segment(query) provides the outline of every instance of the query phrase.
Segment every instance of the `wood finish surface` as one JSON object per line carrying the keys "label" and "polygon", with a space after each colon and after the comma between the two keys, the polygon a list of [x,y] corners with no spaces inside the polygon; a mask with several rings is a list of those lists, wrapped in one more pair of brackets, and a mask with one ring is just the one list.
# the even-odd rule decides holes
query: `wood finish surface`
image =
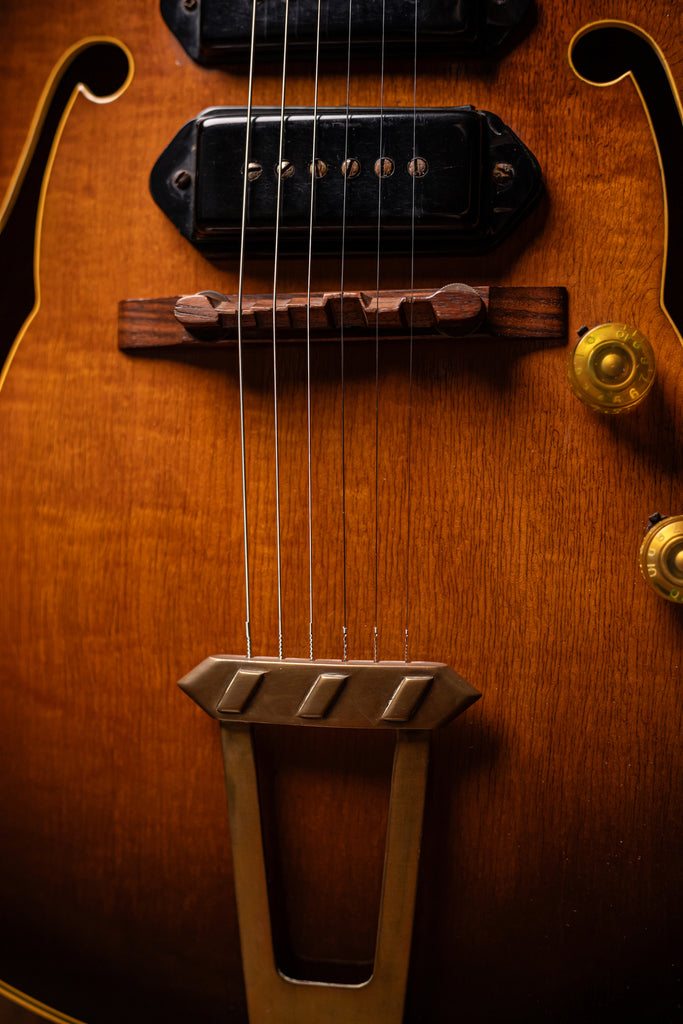
{"label": "wood finish surface", "polygon": [[0,1021],[3,1024],[36,1024],[41,1018],[31,1011],[24,1008],[12,1001],[4,999],[0,999]]}
{"label": "wood finish surface", "polygon": [[[665,227],[661,180],[647,118],[630,80],[599,90],[577,80],[566,59],[572,34],[598,18],[629,18],[658,41],[680,88],[683,77],[683,9],[675,1],[539,0],[533,29],[500,61],[440,63],[420,54],[417,105],[471,104],[498,113],[534,152],[544,171],[547,190],[538,208],[499,250],[483,258],[416,262],[415,287],[435,290],[448,280],[484,285],[568,287],[570,331],[611,320],[635,324],[650,338],[658,359],[658,381],[646,404],[623,418],[598,417],[575,400],[566,381],[566,349],[490,340],[484,348],[439,341],[415,351],[411,386],[407,343],[381,345],[376,389],[374,349],[354,345],[345,352],[344,404],[349,658],[372,658],[376,594],[380,658],[402,658],[407,573],[410,658],[446,661],[483,694],[483,700],[435,737],[405,1020],[411,1024],[673,1020],[680,997],[681,608],[661,601],[640,578],[637,555],[649,513],[683,513],[680,465],[683,351],[658,303]],[[155,5],[99,0],[74,6],[39,0],[3,11],[5,83],[0,93],[0,186],[8,183],[44,82],[65,48],[87,35],[114,35],[135,55],[135,77],[125,94],[108,107],[77,99],[64,130],[46,194],[41,245],[41,308],[17,349],[0,396],[2,762],[0,777],[0,979],[89,1024],[246,1022],[218,726],[179,692],[175,682],[211,653],[245,653],[238,356],[229,350],[131,356],[116,348],[119,300],[237,289],[236,267],[211,267],[181,238],[148,196],[152,163],[183,123],[211,104],[247,104],[247,75],[195,68],[163,24]],[[326,977],[318,963],[331,960],[339,977],[367,976],[378,905],[393,737],[262,726],[257,737],[279,956],[286,969]],[[340,351],[332,344],[316,348],[311,361],[315,657],[341,657],[343,616]],[[250,350],[244,371],[254,654],[277,655],[272,358]],[[288,345],[279,358],[285,656],[308,655],[307,483],[305,349]],[[351,105],[380,103],[378,60],[354,63]],[[412,106],[412,69],[392,60],[385,77],[384,104]],[[320,104],[345,105],[346,69],[327,63],[320,82]],[[287,102],[313,103],[313,67],[299,64],[288,75]],[[279,68],[258,65],[254,103],[279,106]],[[372,290],[376,261],[363,257],[346,265],[345,288]],[[410,262],[382,253],[381,287],[407,288]],[[279,268],[282,292],[306,290],[306,261],[289,260]],[[339,262],[317,260],[313,290],[339,290]],[[268,292],[273,265],[249,261],[244,291]]]}

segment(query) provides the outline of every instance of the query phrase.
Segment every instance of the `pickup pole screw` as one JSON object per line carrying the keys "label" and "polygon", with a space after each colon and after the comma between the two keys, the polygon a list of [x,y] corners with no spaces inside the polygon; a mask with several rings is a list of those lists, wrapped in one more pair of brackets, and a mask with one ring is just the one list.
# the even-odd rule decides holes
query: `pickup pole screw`
{"label": "pickup pole screw", "polygon": [[342,165],[342,174],[348,178],[353,178],[359,175],[361,168],[360,161],[355,158],[347,158]]}
{"label": "pickup pole screw", "polygon": [[193,11],[197,8],[198,4],[198,0],[183,0],[183,7],[188,11]]}
{"label": "pickup pole screw", "polygon": [[389,157],[381,157],[376,161],[374,169],[377,176],[381,178],[388,178],[394,173],[394,163]]}
{"label": "pickup pole screw", "polygon": [[425,158],[416,157],[411,159],[408,165],[409,174],[414,177],[420,178],[426,175],[428,171],[428,164]]}
{"label": "pickup pole screw", "polygon": [[247,174],[248,180],[251,181],[257,180],[261,175],[263,171],[262,165],[257,162],[251,161],[248,165]]}
{"label": "pickup pole screw", "polygon": [[[320,159],[316,159],[315,164],[315,177],[320,178],[324,177],[328,169],[326,163]],[[312,174],[313,170],[313,166],[312,162],[309,166],[309,173]]]}
{"label": "pickup pole screw", "polygon": [[276,174],[278,174],[284,179],[291,178],[295,172],[295,166],[289,161],[283,160],[281,164],[276,167]]}

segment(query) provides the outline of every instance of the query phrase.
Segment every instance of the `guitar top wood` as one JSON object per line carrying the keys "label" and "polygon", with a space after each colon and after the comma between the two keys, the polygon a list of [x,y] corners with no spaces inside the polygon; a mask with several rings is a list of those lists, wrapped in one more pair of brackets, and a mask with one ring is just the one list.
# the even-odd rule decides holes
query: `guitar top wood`
{"label": "guitar top wood", "polygon": [[[405,1024],[566,1024],[672,1020],[680,1001],[682,608],[657,596],[639,572],[638,555],[651,513],[682,514],[683,348],[659,302],[667,226],[656,144],[632,79],[599,89],[577,78],[567,58],[572,36],[590,22],[613,17],[633,22],[658,44],[677,88],[683,86],[683,7],[672,0],[538,0],[531,25],[497,57],[449,60],[418,50],[417,106],[472,106],[499,115],[538,159],[546,185],[540,202],[493,253],[467,258],[392,255],[347,258],[341,283],[339,257],[313,259],[314,293],[422,290],[429,294],[455,280],[474,287],[567,288],[568,344],[488,338],[482,346],[438,338],[411,349],[409,338],[344,349],[334,338],[312,350],[309,429],[306,345],[284,345],[277,352],[282,638],[285,657],[308,658],[312,582],[314,657],[328,659],[349,659],[403,660],[425,661],[445,662],[483,696],[461,718],[434,734]],[[120,40],[135,60],[132,82],[110,105],[77,96],[64,123],[40,209],[39,307],[16,343],[0,392],[0,695],[0,980],[64,1016],[91,1024],[247,1024],[218,727],[175,683],[210,655],[246,655],[239,353],[234,346],[125,353],[117,345],[119,302],[213,291],[234,297],[239,287],[237,262],[211,264],[184,239],[149,196],[149,171],[181,126],[208,106],[248,104],[247,72],[197,66],[169,31],[154,3],[33,1],[3,10],[4,89],[0,90],[0,191],[10,184],[45,83],[68,47],[91,35]],[[371,972],[387,816],[392,735],[255,725],[276,953],[286,975],[357,982]],[[258,657],[279,655],[273,354],[265,344],[242,353],[252,643]],[[612,321],[634,325],[651,340],[658,374],[648,399],[627,415],[601,417],[577,400],[567,382],[567,359],[579,329]],[[351,107],[413,107],[413,59],[387,61],[382,96],[379,55],[365,52],[349,79]],[[255,62],[254,105],[280,106],[282,68],[275,59]],[[319,103],[346,107],[347,64],[335,58],[320,67]],[[313,64],[301,59],[287,70],[287,105],[313,106]],[[270,293],[273,259],[248,259],[244,295]],[[281,261],[279,292],[306,294],[306,257]],[[312,565],[309,572],[309,449]]]}

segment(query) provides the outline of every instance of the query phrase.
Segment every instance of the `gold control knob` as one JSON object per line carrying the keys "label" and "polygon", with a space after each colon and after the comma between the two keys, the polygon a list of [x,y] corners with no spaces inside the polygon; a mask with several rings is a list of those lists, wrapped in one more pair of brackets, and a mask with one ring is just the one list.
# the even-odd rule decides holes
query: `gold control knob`
{"label": "gold control knob", "polygon": [[642,574],[659,595],[673,602],[683,603],[683,514],[659,519],[650,529],[644,539],[640,551],[640,566]]}
{"label": "gold control knob", "polygon": [[654,353],[646,337],[637,328],[621,323],[605,323],[588,331],[584,328],[569,360],[568,375],[571,388],[576,395],[592,409],[605,413],[619,413],[632,407],[643,399],[653,384],[655,373]]}

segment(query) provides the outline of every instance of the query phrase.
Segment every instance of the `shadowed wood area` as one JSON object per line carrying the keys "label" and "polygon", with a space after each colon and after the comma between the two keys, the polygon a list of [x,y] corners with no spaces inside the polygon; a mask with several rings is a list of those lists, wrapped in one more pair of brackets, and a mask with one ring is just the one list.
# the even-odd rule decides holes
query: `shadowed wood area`
{"label": "shadowed wood area", "polygon": [[[500,116],[539,160],[546,185],[540,203],[496,251],[482,257],[409,259],[388,253],[346,260],[313,256],[312,293],[436,290],[455,280],[477,288],[567,288],[569,345],[490,337],[481,346],[439,338],[411,349],[409,338],[350,345],[342,351],[337,337],[313,346],[310,363],[310,484],[313,615],[309,603],[309,413],[306,346],[286,343],[278,351],[282,640],[285,657],[308,658],[311,616],[315,659],[342,659],[364,659],[392,660],[410,660],[446,662],[484,697],[434,736],[404,1024],[641,1024],[670,1024],[681,1000],[681,606],[660,599],[640,575],[639,551],[651,513],[682,514],[683,350],[659,304],[666,226],[660,170],[648,120],[632,80],[597,89],[575,76],[566,57],[573,34],[597,18],[630,19],[658,43],[679,89],[683,82],[683,8],[672,0],[537,0],[533,21],[503,56],[450,61],[419,51],[417,106],[471,105]],[[183,124],[211,105],[247,106],[247,70],[197,67],[166,27],[155,3],[33,1],[3,10],[4,85],[0,92],[0,192],[11,180],[43,86],[68,46],[91,35],[118,38],[132,53],[136,72],[126,92],[109,105],[76,98],[62,133],[45,195],[40,254],[40,309],[21,339],[0,391],[0,561],[4,572],[0,612],[0,980],[87,1024],[247,1024],[219,727],[175,685],[209,655],[246,656],[239,368],[235,347],[122,352],[118,347],[118,303],[210,292],[238,294],[237,264],[211,265],[183,239],[149,195],[150,169]],[[283,968],[313,978],[359,979],[370,972],[380,898],[393,736],[302,727],[254,726],[276,952]],[[273,356],[267,345],[245,348],[242,368],[253,654],[278,656],[278,617]],[[658,378],[646,400],[628,415],[599,416],[577,401],[567,381],[567,358],[578,329],[610,321],[633,325],[651,340]],[[367,51],[352,63],[350,105],[380,106],[380,57]],[[383,102],[391,107],[413,107],[412,60],[386,63]],[[348,83],[344,61],[328,60],[320,71],[319,104],[344,108]],[[253,103],[280,106],[278,61],[257,59]],[[287,104],[314,103],[312,60],[288,69]],[[273,283],[273,260],[249,259],[243,293],[267,296]],[[307,260],[283,260],[277,285],[281,294],[306,294]],[[30,249],[28,225],[16,250]]]}
{"label": "shadowed wood area", "polygon": [[41,1018],[29,1011],[19,1006],[12,1002],[4,999],[0,1001],[0,1021],[4,1024],[36,1024]]}

